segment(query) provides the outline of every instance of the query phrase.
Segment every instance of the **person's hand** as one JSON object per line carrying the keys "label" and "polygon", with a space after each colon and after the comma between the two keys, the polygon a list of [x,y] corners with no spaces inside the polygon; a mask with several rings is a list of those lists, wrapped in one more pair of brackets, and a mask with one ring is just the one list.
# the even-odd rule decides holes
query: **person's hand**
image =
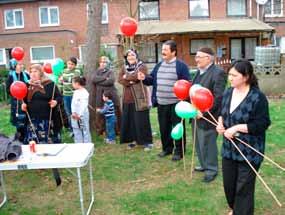
{"label": "person's hand", "polygon": [[74,113],[72,113],[71,117],[76,120],[80,120],[80,116],[78,114]]}
{"label": "person's hand", "polygon": [[27,104],[26,103],[22,103],[21,107],[22,111],[27,112]]}
{"label": "person's hand", "polygon": [[225,130],[225,128],[223,124],[223,120],[221,116],[218,118],[218,123],[216,127],[216,131],[220,134],[224,134]]}
{"label": "person's hand", "polygon": [[225,130],[224,135],[227,139],[233,139],[234,138],[236,133],[237,133],[236,127],[234,126],[231,127]]}
{"label": "person's hand", "polygon": [[138,80],[145,80],[145,74],[142,72],[138,72],[137,76]]}
{"label": "person's hand", "polygon": [[51,100],[49,103],[50,107],[53,108],[57,105],[57,101],[55,100]]}
{"label": "person's hand", "polygon": [[125,73],[123,76],[123,79],[127,79],[125,78],[127,77]]}
{"label": "person's hand", "polygon": [[57,79],[61,82],[63,82],[63,77],[61,76]]}
{"label": "person's hand", "polygon": [[96,108],[96,111],[99,112],[100,112],[101,109],[100,108]]}

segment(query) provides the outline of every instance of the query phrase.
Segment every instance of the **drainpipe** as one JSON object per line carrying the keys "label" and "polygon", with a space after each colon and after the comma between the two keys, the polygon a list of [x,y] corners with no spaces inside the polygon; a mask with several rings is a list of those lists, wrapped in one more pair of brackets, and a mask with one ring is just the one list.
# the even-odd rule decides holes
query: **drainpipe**
{"label": "drainpipe", "polygon": [[252,17],[252,0],[250,0],[249,3],[249,17]]}
{"label": "drainpipe", "polygon": [[259,20],[259,4],[257,4],[257,20]]}

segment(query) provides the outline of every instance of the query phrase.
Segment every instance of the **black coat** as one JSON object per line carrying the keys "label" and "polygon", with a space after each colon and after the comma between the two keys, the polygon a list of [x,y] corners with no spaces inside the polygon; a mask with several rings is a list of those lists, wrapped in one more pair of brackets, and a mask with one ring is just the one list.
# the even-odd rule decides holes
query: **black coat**
{"label": "black coat", "polygon": [[[209,89],[212,93],[214,97],[214,102],[213,107],[208,111],[216,118],[216,120],[219,115],[221,110],[221,106],[222,96],[225,89],[226,83],[226,79],[227,77],[224,71],[220,68],[213,64],[201,75],[200,76],[200,71],[198,71],[193,80],[193,84],[199,84]],[[214,128],[214,126],[203,119],[198,119],[197,122],[198,127],[204,129]],[[211,120],[212,120],[209,115],[208,113],[204,113],[203,115],[207,118]]]}

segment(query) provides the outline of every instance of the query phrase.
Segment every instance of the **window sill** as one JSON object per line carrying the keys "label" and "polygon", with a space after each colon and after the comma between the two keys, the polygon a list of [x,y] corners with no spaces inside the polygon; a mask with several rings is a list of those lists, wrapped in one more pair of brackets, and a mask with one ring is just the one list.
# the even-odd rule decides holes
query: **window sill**
{"label": "window sill", "polygon": [[18,29],[23,29],[24,27],[25,26],[21,26],[17,27],[5,27],[5,30],[9,30]]}
{"label": "window sill", "polygon": [[61,25],[59,24],[43,24],[45,25],[40,25],[40,27],[57,27]]}

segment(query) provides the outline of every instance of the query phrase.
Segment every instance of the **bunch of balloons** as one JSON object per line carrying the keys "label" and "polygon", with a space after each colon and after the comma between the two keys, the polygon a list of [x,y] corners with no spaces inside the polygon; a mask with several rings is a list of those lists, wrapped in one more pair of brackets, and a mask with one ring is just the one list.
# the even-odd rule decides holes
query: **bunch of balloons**
{"label": "bunch of balloons", "polygon": [[[179,100],[182,100],[177,103],[175,107],[175,111],[177,115],[178,116],[183,119],[188,119],[197,117],[198,111],[204,112],[209,111],[212,107],[214,102],[214,98],[210,90],[198,84],[196,84],[192,85],[190,81],[184,80],[178,80],[174,85],[173,89],[174,93]],[[184,132],[184,128],[183,127],[182,122],[180,122],[172,129],[171,136],[174,140],[177,140],[182,138]],[[190,98],[191,104],[187,101],[183,101]]]}
{"label": "bunch of balloons", "polygon": [[57,58],[51,63],[45,63],[43,67],[44,71],[48,74],[48,76],[53,82],[58,83],[58,79],[60,75],[61,76],[62,73],[64,68],[64,62],[61,58]]}

